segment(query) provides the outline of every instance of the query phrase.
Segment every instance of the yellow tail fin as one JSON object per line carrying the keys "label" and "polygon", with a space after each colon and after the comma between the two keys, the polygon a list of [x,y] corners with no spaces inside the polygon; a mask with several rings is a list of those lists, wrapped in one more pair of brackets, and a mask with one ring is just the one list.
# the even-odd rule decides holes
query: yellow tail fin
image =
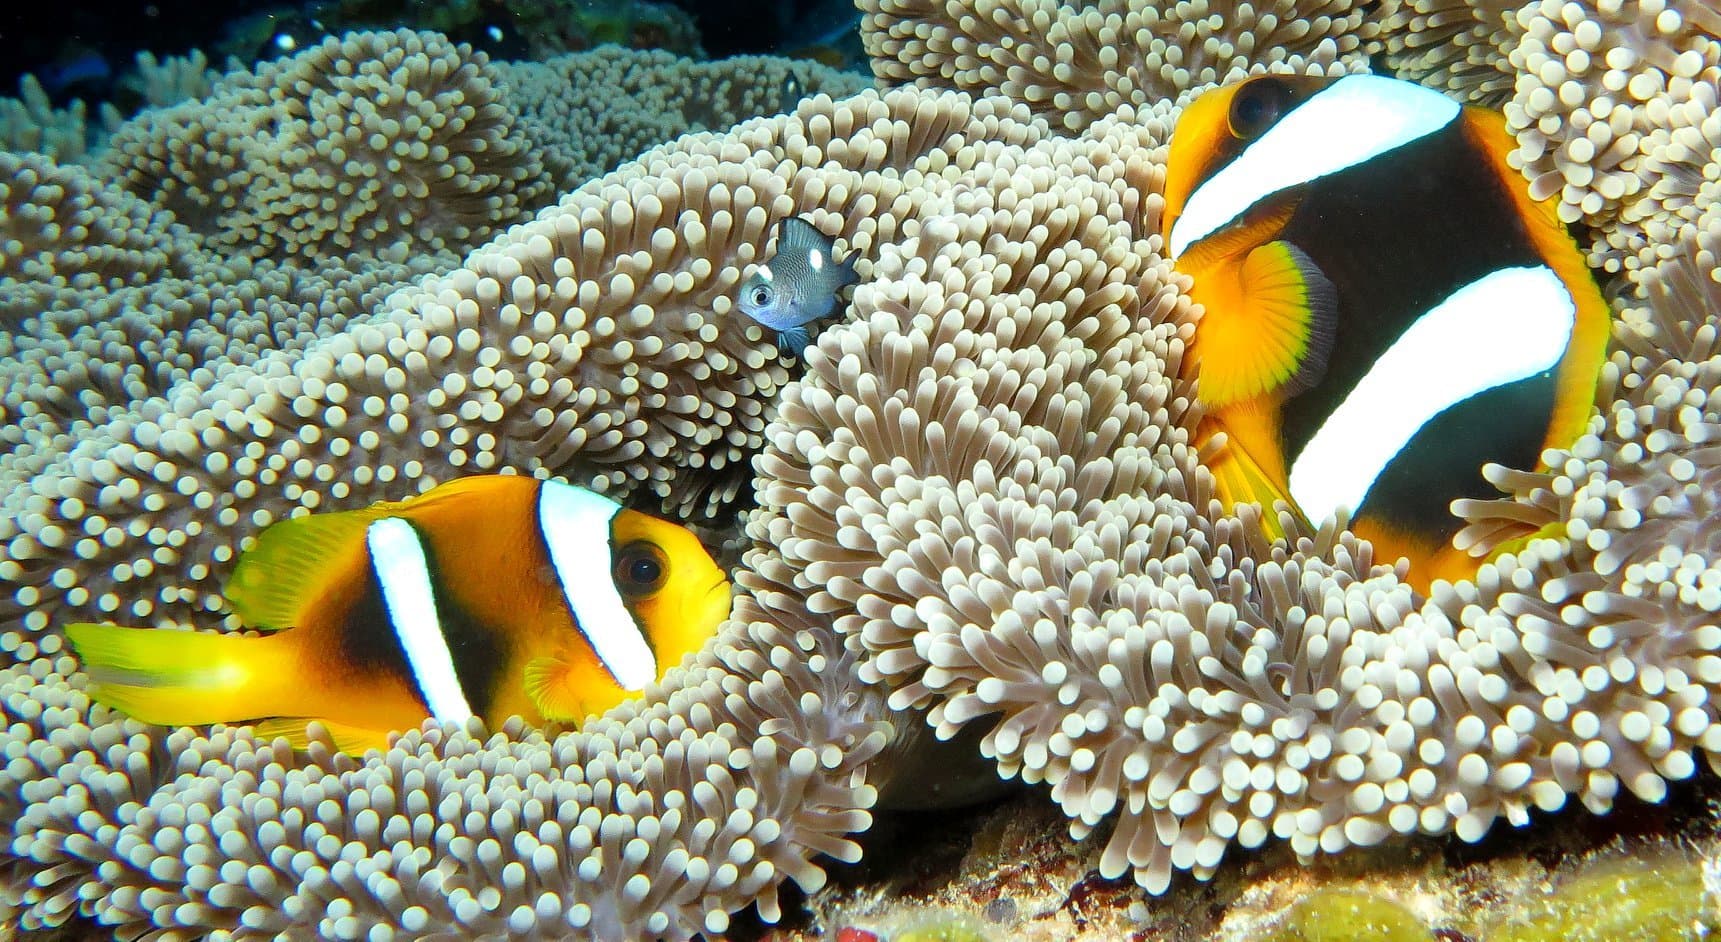
{"label": "yellow tail fin", "polygon": [[65,630],[92,681],[92,698],[141,721],[161,725],[196,725],[281,715],[291,699],[297,659],[286,648],[297,645],[292,632],[260,638],[202,632],[130,628],[91,624],[68,624]]}

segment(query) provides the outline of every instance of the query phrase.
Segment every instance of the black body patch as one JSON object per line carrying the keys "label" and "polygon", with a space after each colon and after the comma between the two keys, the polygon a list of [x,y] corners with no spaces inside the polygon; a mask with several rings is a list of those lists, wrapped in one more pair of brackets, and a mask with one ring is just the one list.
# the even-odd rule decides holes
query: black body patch
{"label": "black body patch", "polygon": [[[487,715],[508,656],[500,638],[441,590],[434,545],[416,525],[412,525],[425,554],[437,614],[464,697],[475,716]],[[430,713],[429,706],[397,634],[375,568],[367,559],[365,588],[358,601],[347,614],[339,634],[338,658],[354,673],[387,673],[406,684]]]}
{"label": "black body patch", "polygon": [[[1413,322],[1461,288],[1503,268],[1544,266],[1499,178],[1466,138],[1461,117],[1446,128],[1306,186],[1294,214],[1280,237],[1304,250],[1336,286],[1339,302],[1336,332],[1326,375],[1312,388],[1287,400],[1282,410],[1281,445],[1288,467],[1371,367]],[[1534,467],[1554,406],[1554,376],[1551,371],[1455,403],[1427,423],[1388,465],[1357,512],[1405,529],[1450,535],[1459,525],[1447,510],[1452,498],[1493,496],[1497,491],[1480,476],[1481,465],[1491,461],[1518,467]],[[1477,336],[1477,345],[1490,343],[1490,337]]]}
{"label": "black body patch", "polygon": [[[1553,369],[1528,378],[1488,389],[1446,409],[1428,421],[1380,473],[1354,517],[1370,516],[1401,530],[1440,535],[1445,542],[1461,528],[1463,522],[1449,511],[1450,500],[1462,497],[1485,499],[1499,496],[1499,491],[1480,475],[1481,464],[1491,460],[1514,468],[1534,468],[1540,456],[1542,433],[1554,406],[1556,388]],[[1534,421],[1534,435],[1525,434],[1527,421]],[[1430,500],[1430,495],[1444,496],[1444,500]]]}

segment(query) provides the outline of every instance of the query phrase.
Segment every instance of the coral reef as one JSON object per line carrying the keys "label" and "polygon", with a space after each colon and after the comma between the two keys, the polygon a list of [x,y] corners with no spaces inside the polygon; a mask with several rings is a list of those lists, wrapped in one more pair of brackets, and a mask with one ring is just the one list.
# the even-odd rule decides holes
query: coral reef
{"label": "coral reef", "polygon": [[1286,914],[1284,922],[1271,938],[1271,942],[1360,942],[1365,939],[1383,942],[1435,942],[1436,937],[1403,906],[1388,898],[1352,889],[1333,889],[1315,892],[1301,900]]}
{"label": "coral reef", "polygon": [[1590,862],[1556,883],[1545,896],[1528,900],[1514,911],[1494,919],[1482,934],[1486,942],[1602,942],[1609,939],[1632,938],[1652,942],[1676,942],[1702,938],[1721,928],[1721,904],[1706,872],[1712,865],[1683,850],[1659,848],[1635,858],[1617,857]]}
{"label": "coral reef", "polygon": [[1183,886],[1164,896],[1146,898],[1127,881],[1104,880],[1096,871],[1103,848],[1056,835],[1056,814],[1039,795],[1025,792],[995,807],[901,818],[884,814],[863,841],[868,857],[807,899],[808,923],[770,935],[771,942],[812,942],[823,939],[890,942],[920,926],[963,926],[989,939],[1052,942],[1183,939],[1211,942],[1341,942],[1378,939],[1426,942],[1550,942],[1563,938],[1701,940],[1721,926],[1721,902],[1714,885],[1718,847],[1714,816],[1702,789],[1686,787],[1670,807],[1639,805],[1605,818],[1587,818],[1495,836],[1477,846],[1422,840],[1303,861],[1280,844],[1224,867],[1211,883]]}
{"label": "coral reef", "polygon": [[[123,933],[422,931],[685,937],[725,931],[742,906],[776,920],[784,883],[818,889],[822,854],[850,861],[890,768],[884,748],[917,708],[941,737],[992,716],[980,748],[1004,776],[1046,783],[1076,838],[1105,829],[1097,868],[1164,893],[1181,870],[1209,878],[1229,848],[1279,844],[1306,858],[1420,832],[1477,840],[1494,824],[1579,801],[1606,812],[1624,790],[1651,802],[1721,749],[1717,547],[1720,217],[1694,210],[1708,170],[1648,185],[1649,166],[1708,167],[1706,23],[1654,5],[1529,7],[1487,41],[1513,48],[1520,151],[1538,190],[1560,194],[1569,214],[1620,231],[1628,204],[1658,241],[1623,266],[1619,339],[1589,433],[1537,472],[1490,468],[1504,496],[1462,507],[1476,549],[1543,528],[1546,535],[1421,599],[1337,524],[1266,543],[1250,511],[1222,516],[1189,435],[1200,406],[1175,376],[1196,312],[1158,246],[1163,147],[1181,101],[1202,84],[1255,70],[1358,70],[1373,49],[1487,97],[1498,90],[1449,60],[1413,56],[1440,17],[1333,2],[1070,8],[1029,0],[936,4],[870,3],[864,24],[877,75],[918,86],[799,101],[792,111],[660,145],[523,220],[534,198],[612,152],[586,145],[528,149],[589,119],[550,100],[587,74],[567,62],[499,69],[431,35],[359,34],[217,85],[203,110],[188,102],[121,128],[108,163],[157,214],[139,226],[135,251],[256,242],[224,292],[210,280],[136,318],[192,350],[127,354],[112,299],[140,289],[122,277],[52,289],[53,312],[103,339],[92,369],[119,375],[84,418],[29,411],[27,392],[66,382],[73,346],[8,362],[11,452],[0,458],[1,654],[0,903],[31,928],[90,914]],[[212,628],[221,617],[220,580],[256,529],[278,517],[421,490],[470,468],[558,476],[724,525],[731,502],[751,491],[738,603],[718,642],[646,697],[572,732],[425,726],[366,762],[255,741],[247,729],[151,730],[91,706],[55,626],[73,618]],[[276,134],[258,115],[375,131],[306,161],[424,160],[408,139],[443,127],[368,106],[367,87],[459,97],[456,131],[487,141],[438,188],[383,176],[357,218],[310,172],[283,181],[322,196],[301,231],[233,187],[223,156]],[[777,218],[809,215],[862,273],[847,318],[823,332],[796,378],[730,300]],[[264,343],[181,329],[171,318],[282,295],[267,279],[329,257],[387,272],[343,293],[333,318],[290,308]],[[1530,47],[1578,45],[1646,91],[1595,144],[1620,158],[1594,179],[1573,178],[1585,81],[1561,79]],[[630,93],[632,111],[678,108],[689,129],[783,102],[694,70],[690,95]],[[32,272],[82,251],[73,225],[31,240]],[[57,183],[32,190],[29,206],[136,205]],[[451,202],[426,229],[420,200]]]}

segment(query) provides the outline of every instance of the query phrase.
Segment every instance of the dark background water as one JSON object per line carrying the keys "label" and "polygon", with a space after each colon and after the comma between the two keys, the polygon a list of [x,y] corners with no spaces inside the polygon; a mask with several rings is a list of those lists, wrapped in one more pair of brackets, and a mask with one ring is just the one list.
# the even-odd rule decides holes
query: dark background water
{"label": "dark background water", "polygon": [[[110,99],[117,79],[134,65],[136,52],[147,49],[158,56],[181,55],[198,47],[219,67],[230,54],[249,61],[278,52],[270,42],[284,33],[297,45],[348,29],[374,27],[424,27],[431,16],[447,16],[446,0],[327,0],[287,3],[258,0],[169,0],[133,2],[11,0],[0,4],[0,95],[16,95],[22,75],[34,73],[57,105],[78,97],[92,102]],[[718,58],[747,53],[771,53],[812,58],[840,67],[859,67],[858,14],[849,0],[664,0],[658,7],[674,6],[691,18],[705,58]],[[504,59],[542,55],[544,29],[532,16],[557,7],[584,18],[633,19],[648,26],[624,31],[621,43],[641,47],[660,46],[687,54],[686,44],[648,27],[664,15],[651,4],[614,0],[477,0],[472,16],[450,34]],[[611,32],[588,30],[593,43],[618,40]],[[558,40],[560,46],[578,48],[582,43]],[[521,32],[539,31],[536,44]]]}

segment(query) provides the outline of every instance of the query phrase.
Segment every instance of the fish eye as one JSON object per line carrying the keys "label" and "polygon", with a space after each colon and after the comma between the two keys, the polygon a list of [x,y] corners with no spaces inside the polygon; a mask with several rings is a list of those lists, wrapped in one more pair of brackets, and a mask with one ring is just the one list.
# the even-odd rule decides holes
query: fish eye
{"label": "fish eye", "polygon": [[1276,123],[1283,115],[1291,102],[1291,89],[1282,81],[1273,77],[1264,77],[1249,81],[1239,87],[1232,100],[1228,118],[1230,131],[1234,137],[1244,140],[1256,138]]}
{"label": "fish eye", "polygon": [[768,304],[771,298],[771,291],[767,286],[761,285],[752,289],[751,302],[758,306],[763,306]]}
{"label": "fish eye", "polygon": [[648,595],[661,589],[666,581],[668,570],[667,561],[661,550],[653,544],[645,542],[634,542],[624,546],[616,553],[613,565],[613,579],[619,591],[627,598],[636,598]]}

